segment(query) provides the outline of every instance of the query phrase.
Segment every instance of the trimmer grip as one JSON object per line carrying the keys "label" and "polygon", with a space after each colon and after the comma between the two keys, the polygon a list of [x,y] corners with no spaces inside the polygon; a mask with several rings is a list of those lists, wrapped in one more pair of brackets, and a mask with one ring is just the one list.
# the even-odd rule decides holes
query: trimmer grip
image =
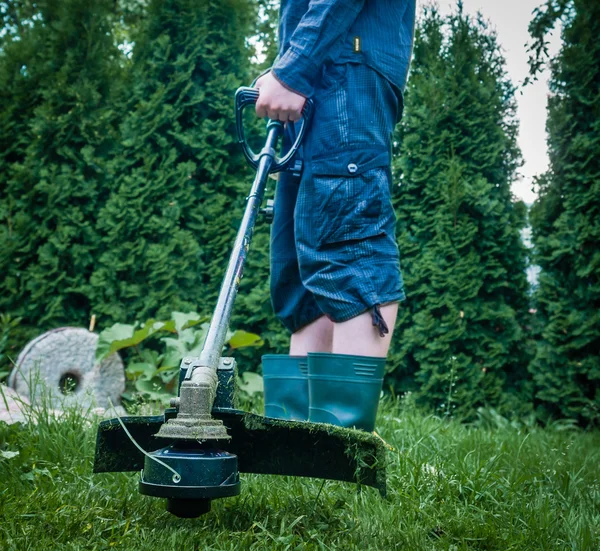
{"label": "trimmer grip", "polygon": [[[258,89],[247,87],[241,87],[236,91],[235,98],[236,122],[237,128],[238,140],[249,163],[256,169],[262,153],[257,154],[252,150],[247,141],[245,135],[243,121],[243,111],[249,105],[255,105],[259,97],[259,93]],[[285,156],[281,157],[276,156],[270,170],[271,173],[279,172],[287,168],[298,150],[303,139],[313,114],[314,103],[311,99],[307,99],[302,112],[302,123],[298,132],[295,142]]]}
{"label": "trimmer grip", "polygon": [[236,107],[238,110],[250,104],[256,104],[259,96],[259,90],[254,88],[246,87],[240,87],[236,92]]}

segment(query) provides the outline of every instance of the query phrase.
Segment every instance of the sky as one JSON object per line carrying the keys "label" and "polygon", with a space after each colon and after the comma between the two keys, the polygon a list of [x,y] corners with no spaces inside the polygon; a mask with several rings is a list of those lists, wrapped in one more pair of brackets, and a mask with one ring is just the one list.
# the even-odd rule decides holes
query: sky
{"label": "sky", "polygon": [[[534,9],[544,3],[544,0],[463,0],[464,11],[473,15],[479,10],[496,31],[505,57],[508,74],[514,85],[519,87],[517,94],[518,111],[517,115],[520,122],[519,137],[518,142],[523,155],[524,164],[520,170],[521,177],[512,184],[512,191],[516,197],[530,203],[534,201],[535,195],[532,190],[533,177],[545,171],[548,164],[545,129],[549,71],[542,73],[537,81],[524,88],[520,87],[528,72],[528,56],[525,45],[529,40],[528,27]],[[557,30],[548,38],[550,55],[554,55],[560,48],[560,32]],[[448,14],[455,10],[456,1],[446,0],[438,0],[441,13]]]}

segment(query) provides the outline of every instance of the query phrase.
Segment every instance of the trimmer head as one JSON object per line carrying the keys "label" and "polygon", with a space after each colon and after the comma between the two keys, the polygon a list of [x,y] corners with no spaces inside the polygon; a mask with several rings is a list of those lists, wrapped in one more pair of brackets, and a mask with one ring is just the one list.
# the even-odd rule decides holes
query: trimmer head
{"label": "trimmer head", "polygon": [[[234,496],[240,493],[239,472],[310,477],[352,482],[374,487],[384,496],[386,489],[385,462],[386,451],[384,442],[373,434],[324,424],[274,419],[238,410],[234,406],[235,364],[231,358],[223,358],[218,369],[219,384],[212,414],[214,418],[222,421],[229,433],[231,439],[210,442],[184,441],[169,441],[156,436],[163,424],[177,414],[177,409],[168,409],[164,415],[143,417],[136,416],[103,421],[98,428],[94,472],[122,472],[143,470],[139,487],[142,494],[167,499],[167,511],[181,517],[196,517],[209,511],[211,499]],[[146,456],[136,447],[131,438],[154,458]],[[170,470],[153,459],[158,459],[174,470]],[[181,478],[173,479],[175,471]],[[123,429],[122,422],[132,438]]]}

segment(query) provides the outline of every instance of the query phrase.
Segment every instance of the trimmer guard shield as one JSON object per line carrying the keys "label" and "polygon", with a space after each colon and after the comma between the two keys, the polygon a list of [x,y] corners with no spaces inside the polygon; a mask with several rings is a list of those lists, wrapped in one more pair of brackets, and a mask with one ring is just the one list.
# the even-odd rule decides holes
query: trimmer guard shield
{"label": "trimmer guard shield", "polygon": [[[386,477],[385,473],[386,451],[384,442],[374,434],[322,424],[274,419],[234,409],[213,409],[212,415],[223,421],[231,437],[231,441],[219,443],[219,448],[238,456],[239,472],[310,477],[359,483],[376,488],[384,496],[386,492]],[[140,471],[144,464],[144,456],[133,444],[121,426],[117,418],[100,422],[98,429],[94,468],[94,473]],[[149,453],[165,446],[165,440],[154,437],[165,420],[165,415],[141,417],[137,416],[123,417],[122,421],[138,444]]]}

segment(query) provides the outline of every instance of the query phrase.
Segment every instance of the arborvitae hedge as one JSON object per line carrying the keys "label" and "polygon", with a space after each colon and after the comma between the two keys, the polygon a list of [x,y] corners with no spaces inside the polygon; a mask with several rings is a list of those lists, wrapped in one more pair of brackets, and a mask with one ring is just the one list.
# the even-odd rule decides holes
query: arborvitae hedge
{"label": "arborvitae hedge", "polygon": [[120,79],[120,67],[116,61],[119,54],[111,34],[109,19],[115,2],[103,0],[91,3],[81,0],[44,0],[37,2],[14,2],[12,20],[4,20],[11,32],[3,39],[0,62],[0,268],[2,291],[0,295],[0,311],[23,317],[23,323],[36,331],[62,324],[86,324],[95,291],[90,285],[90,278],[101,245],[95,222],[108,178],[104,163],[116,143],[115,133],[117,114],[113,109],[110,82]]}
{"label": "arborvitae hedge", "polygon": [[234,90],[245,80],[249,54],[244,43],[251,21],[248,1],[153,0],[149,6],[146,18],[134,36],[133,63],[119,107],[124,116],[120,127],[121,149],[110,165],[112,177],[108,185],[108,199],[98,214],[97,229],[101,236],[102,252],[97,259],[91,282],[95,291],[94,308],[107,321],[143,319],[152,316],[168,316],[173,309],[210,312],[223,274],[241,204],[245,196],[237,176],[244,168],[239,148],[235,141],[233,101]]}
{"label": "arborvitae hedge", "polygon": [[400,391],[415,390],[420,402],[448,412],[473,413],[475,406],[488,405],[513,407],[517,400],[506,400],[503,390],[520,391],[520,383],[526,376],[527,356],[523,346],[523,320],[528,308],[525,269],[525,251],[519,236],[524,210],[513,203],[509,188],[521,159],[516,143],[514,90],[507,79],[503,61],[494,35],[480,19],[474,20],[459,12],[445,19],[433,8],[427,10],[416,35],[415,54],[407,90],[404,120],[399,129],[400,150],[394,161],[399,176],[395,194],[402,265],[408,299],[401,307],[390,359],[396,386]]}
{"label": "arborvitae hedge", "polygon": [[535,359],[530,366],[536,385],[536,399],[540,416],[567,417],[586,423],[600,421],[600,40],[600,4],[596,0],[548,1],[533,21],[531,29],[537,45],[543,45],[545,33],[560,16],[563,24],[562,49],[552,64],[551,95],[549,102],[547,123],[550,169],[538,182],[539,197],[532,209],[531,217],[537,264],[541,267],[539,286],[535,295],[539,317],[543,327]]}
{"label": "arborvitae hedge", "polygon": [[[4,33],[0,41],[0,311],[21,317],[29,335],[63,324],[85,325],[91,313],[99,314],[99,325],[167,315],[172,309],[212,311],[252,176],[234,140],[233,94],[238,85],[249,84],[256,73],[250,66],[246,38],[254,33],[266,37],[268,64],[274,54],[273,21],[256,21],[257,5],[274,17],[273,0],[152,0],[147,4],[73,0],[18,0],[0,5]],[[518,233],[524,219],[522,206],[512,202],[509,188],[519,162],[513,95],[494,36],[481,21],[458,14],[445,20],[429,9],[418,31],[412,74],[406,96],[406,116],[397,136],[402,145],[395,162],[399,238],[408,300],[402,306],[390,358],[391,377],[398,390],[416,390],[420,402],[451,413],[453,404],[466,413],[485,403],[517,411],[529,388],[525,368],[529,357],[524,249]],[[549,127],[551,171],[540,180],[540,198],[531,213],[538,261],[543,270],[537,296],[539,323],[546,324],[532,367],[541,412],[590,420],[599,418],[599,284],[598,277],[599,85],[598,4],[592,0],[548,0],[549,9],[536,19],[538,35],[558,15],[566,13],[565,46],[555,65]],[[256,365],[261,352],[286,350],[287,334],[272,315],[268,294],[268,226],[259,221],[232,323],[267,337],[266,349],[242,353],[248,367]],[[128,57],[116,45],[134,45]]]}
{"label": "arborvitae hedge", "polygon": [[[2,38],[0,127],[0,267],[1,279],[0,311],[23,317],[22,326],[32,334],[63,324],[86,325],[91,313],[97,313],[99,325],[165,315],[175,308],[211,312],[247,191],[249,173],[235,142],[233,96],[236,87],[249,81],[249,52],[245,43],[254,26],[255,6],[251,0],[193,2],[188,0],[152,1],[142,12],[109,2],[64,1],[14,2],[3,19],[12,31]],[[129,58],[123,53],[132,44],[134,49]],[[122,52],[116,46],[127,39]]]}

